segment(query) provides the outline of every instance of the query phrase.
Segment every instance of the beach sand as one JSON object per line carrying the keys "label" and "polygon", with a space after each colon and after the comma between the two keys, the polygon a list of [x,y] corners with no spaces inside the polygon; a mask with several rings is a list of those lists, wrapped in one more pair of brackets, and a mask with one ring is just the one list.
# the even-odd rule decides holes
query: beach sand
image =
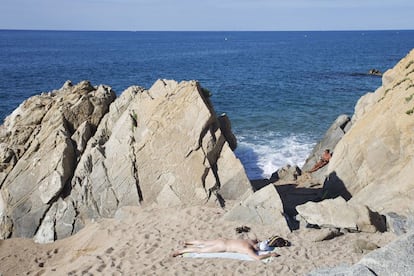
{"label": "beach sand", "polygon": [[[237,222],[222,221],[221,217],[226,210],[218,207],[205,205],[176,208],[159,209],[152,207],[124,207],[115,218],[88,222],[86,226],[74,236],[48,244],[36,244],[30,239],[16,238],[0,241],[0,271],[2,276],[11,275],[303,275],[317,268],[356,263],[364,253],[354,253],[354,244],[357,239],[364,239],[383,246],[396,237],[391,233],[348,233],[328,241],[317,242],[311,241],[319,234],[321,230],[307,228],[295,231],[285,237],[291,242],[292,246],[276,249],[280,256],[267,263],[226,259],[211,259],[171,257],[172,250],[179,248],[180,241],[195,239],[239,238],[246,234],[237,234],[234,228],[243,225]],[[271,226],[259,225],[246,225],[251,227],[250,236],[253,232],[261,240],[275,234]]]}

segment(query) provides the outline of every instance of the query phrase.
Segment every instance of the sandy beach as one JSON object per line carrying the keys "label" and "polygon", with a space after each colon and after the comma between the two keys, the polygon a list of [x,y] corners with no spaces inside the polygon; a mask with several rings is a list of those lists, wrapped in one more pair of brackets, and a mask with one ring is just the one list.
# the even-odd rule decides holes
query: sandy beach
{"label": "sandy beach", "polygon": [[[246,234],[237,234],[235,228],[242,225],[236,222],[223,221],[221,217],[225,210],[214,206],[190,206],[192,207],[158,209],[147,207],[124,207],[114,219],[104,219],[97,222],[89,222],[85,228],[73,236],[50,244],[37,244],[29,239],[12,239],[0,241],[0,250],[1,276],[12,275],[303,275],[317,268],[356,263],[364,254],[354,252],[355,241],[361,239],[373,242],[380,246],[385,245],[395,237],[391,232],[370,234],[366,233],[349,233],[327,241],[317,242],[311,241],[322,231],[315,229],[302,229],[293,232],[286,237],[293,245],[277,249],[280,256],[265,263],[253,261],[244,261],[229,259],[209,259],[178,257],[171,257],[171,252],[179,247],[180,241],[188,239],[241,238]],[[253,233],[261,240],[275,234],[270,226],[255,225],[248,225],[251,229],[249,235]]]}

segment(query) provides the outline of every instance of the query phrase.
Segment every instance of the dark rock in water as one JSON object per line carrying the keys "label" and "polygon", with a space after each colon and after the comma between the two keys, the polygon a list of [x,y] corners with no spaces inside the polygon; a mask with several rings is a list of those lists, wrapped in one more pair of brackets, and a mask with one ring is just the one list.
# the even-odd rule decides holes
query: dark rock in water
{"label": "dark rock in water", "polygon": [[374,68],[372,70],[371,68],[368,72],[369,75],[380,76],[382,76],[382,73],[378,70]]}
{"label": "dark rock in water", "polygon": [[352,73],[350,74],[351,76],[360,77],[365,77],[376,76],[381,77],[383,75],[382,72],[374,68],[372,69],[371,69],[365,73],[357,72]]}

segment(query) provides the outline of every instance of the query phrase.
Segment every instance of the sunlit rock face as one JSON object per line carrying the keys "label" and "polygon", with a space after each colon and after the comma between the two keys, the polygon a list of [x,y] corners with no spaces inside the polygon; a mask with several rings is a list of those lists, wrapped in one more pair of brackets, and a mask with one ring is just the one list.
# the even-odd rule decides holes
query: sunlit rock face
{"label": "sunlit rock face", "polygon": [[223,123],[230,120],[218,120],[206,91],[195,81],[181,82],[159,80],[148,90],[135,86],[128,88],[117,98],[111,88],[106,86],[95,87],[85,81],[73,86],[69,81],[59,90],[29,98],[24,102],[8,117],[0,128],[0,160],[1,164],[0,179],[0,237],[34,237],[37,242],[48,242],[69,236],[82,228],[86,220],[104,217],[112,217],[120,207],[130,205],[153,205],[163,207],[220,201],[222,205],[226,199],[235,199],[251,191],[250,184],[243,167],[232,151],[222,129],[231,137],[230,126]]}

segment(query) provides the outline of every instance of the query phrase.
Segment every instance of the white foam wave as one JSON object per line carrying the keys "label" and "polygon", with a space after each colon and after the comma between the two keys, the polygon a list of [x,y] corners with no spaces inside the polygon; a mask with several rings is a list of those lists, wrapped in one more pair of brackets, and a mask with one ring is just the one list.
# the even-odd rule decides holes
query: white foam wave
{"label": "white foam wave", "polygon": [[244,166],[247,174],[250,179],[269,178],[274,171],[288,164],[302,166],[315,144],[312,138],[302,135],[297,135],[293,134],[284,137],[277,134],[268,133],[261,136],[256,135],[252,136],[238,136],[239,144],[236,150],[236,154]]}

